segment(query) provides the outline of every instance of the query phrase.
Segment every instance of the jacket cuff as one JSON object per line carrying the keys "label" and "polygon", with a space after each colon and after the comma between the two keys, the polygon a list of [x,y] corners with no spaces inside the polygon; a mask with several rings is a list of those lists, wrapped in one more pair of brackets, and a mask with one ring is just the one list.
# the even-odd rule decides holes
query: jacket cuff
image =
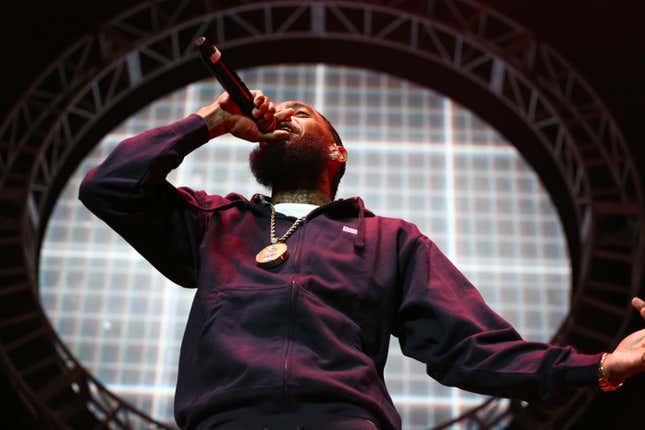
{"label": "jacket cuff", "polygon": [[171,125],[172,130],[179,138],[174,147],[178,154],[184,157],[200,146],[209,141],[209,133],[208,128],[203,118],[196,114],[192,114],[176,122]]}
{"label": "jacket cuff", "polygon": [[575,366],[568,369],[565,374],[565,384],[575,386],[588,385],[597,386],[598,382],[598,372],[599,364],[602,354],[601,352],[597,354],[576,354]]}

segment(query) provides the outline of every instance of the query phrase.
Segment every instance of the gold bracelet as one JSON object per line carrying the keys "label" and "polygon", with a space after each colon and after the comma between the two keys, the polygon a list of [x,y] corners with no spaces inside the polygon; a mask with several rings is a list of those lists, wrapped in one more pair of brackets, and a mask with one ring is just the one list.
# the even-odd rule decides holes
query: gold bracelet
{"label": "gold bracelet", "polygon": [[604,362],[608,354],[609,353],[604,352],[602,356],[599,364],[598,371],[598,385],[601,390],[605,392],[615,391],[623,385],[624,381],[625,380],[621,380],[617,383],[613,383],[607,378],[606,374],[606,370],[604,366]]}

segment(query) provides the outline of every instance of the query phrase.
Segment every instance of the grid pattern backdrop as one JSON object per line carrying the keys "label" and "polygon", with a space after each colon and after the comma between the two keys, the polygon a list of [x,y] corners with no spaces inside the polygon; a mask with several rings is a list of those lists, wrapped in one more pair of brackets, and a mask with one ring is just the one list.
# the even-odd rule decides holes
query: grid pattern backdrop
{"label": "grid pattern backdrop", "polygon": [[[297,66],[274,66],[247,70],[240,73],[251,88],[260,88],[275,101],[298,99],[314,105],[335,124],[349,152],[348,169],[339,189],[338,197],[363,196],[366,206],[378,214],[405,218],[417,224],[478,287],[489,304],[512,323],[527,340],[548,341],[569,310],[570,265],[561,225],[553,206],[532,169],[500,135],[468,111],[440,94],[379,72],[321,65]],[[112,131],[83,162],[68,182],[50,218],[41,256],[40,289],[42,303],[55,328],[81,362],[112,390],[160,420],[172,421],[172,406],[180,343],[194,291],[183,289],[166,280],[103,223],[88,212],[77,199],[78,185],[89,168],[101,162],[120,140],[148,129],[177,120],[212,102],[220,92],[219,84],[210,80],[190,85],[148,106]],[[386,381],[407,430],[426,429],[481,403],[483,397],[433,382],[426,374],[424,365],[403,356],[394,337],[385,373]],[[195,150],[169,178],[171,182],[221,195],[233,190],[249,197],[256,192],[268,193],[251,178],[247,157],[253,145],[227,136]]]}

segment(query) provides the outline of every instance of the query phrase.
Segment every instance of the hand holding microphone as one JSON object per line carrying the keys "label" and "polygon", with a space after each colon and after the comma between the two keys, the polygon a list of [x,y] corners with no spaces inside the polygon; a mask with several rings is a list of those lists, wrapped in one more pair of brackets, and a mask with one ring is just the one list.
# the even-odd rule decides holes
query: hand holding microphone
{"label": "hand holding microphone", "polygon": [[[214,104],[200,109],[197,113],[205,118],[209,126],[211,137],[228,132],[245,139],[254,141],[263,140],[277,140],[284,136],[281,130],[275,130],[276,124],[275,109],[272,103],[259,91],[251,92],[237,74],[223,61],[221,52],[203,36],[194,41],[200,50],[201,57],[211,72],[218,80],[228,94],[222,94]],[[231,118],[226,118],[226,113],[234,115],[240,113],[247,118],[237,118],[234,124],[230,124]],[[218,107],[227,112],[217,111]],[[252,120],[255,124],[245,120]]]}

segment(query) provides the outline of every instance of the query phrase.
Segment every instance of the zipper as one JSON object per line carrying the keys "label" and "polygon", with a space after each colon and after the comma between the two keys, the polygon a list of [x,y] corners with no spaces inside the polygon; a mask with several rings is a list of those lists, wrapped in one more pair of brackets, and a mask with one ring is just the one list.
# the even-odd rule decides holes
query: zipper
{"label": "zipper", "polygon": [[[283,398],[287,400],[288,392],[287,383],[289,371],[289,352],[293,339],[294,312],[295,302],[297,291],[296,277],[294,275],[289,286],[289,300],[287,318],[287,324],[288,324],[286,345],[283,360]],[[296,237],[297,239],[295,252],[290,257],[293,263],[294,273],[298,274],[297,256],[299,256],[304,235],[304,230],[306,226],[306,222],[300,226],[300,232],[296,232]]]}
{"label": "zipper", "polygon": [[304,241],[305,231],[308,220],[300,226],[300,232],[296,232],[297,236],[296,249],[292,256],[293,260],[294,273],[299,273],[299,264],[297,264],[299,258],[295,258],[300,256],[301,250],[303,246],[302,242]]}
{"label": "zipper", "polygon": [[287,391],[287,383],[289,367],[289,363],[288,356],[290,347],[292,342],[293,321],[293,312],[295,298],[296,288],[296,283],[295,278],[293,278],[289,287],[288,319],[287,341],[283,361],[283,396],[286,400],[288,394]]}

